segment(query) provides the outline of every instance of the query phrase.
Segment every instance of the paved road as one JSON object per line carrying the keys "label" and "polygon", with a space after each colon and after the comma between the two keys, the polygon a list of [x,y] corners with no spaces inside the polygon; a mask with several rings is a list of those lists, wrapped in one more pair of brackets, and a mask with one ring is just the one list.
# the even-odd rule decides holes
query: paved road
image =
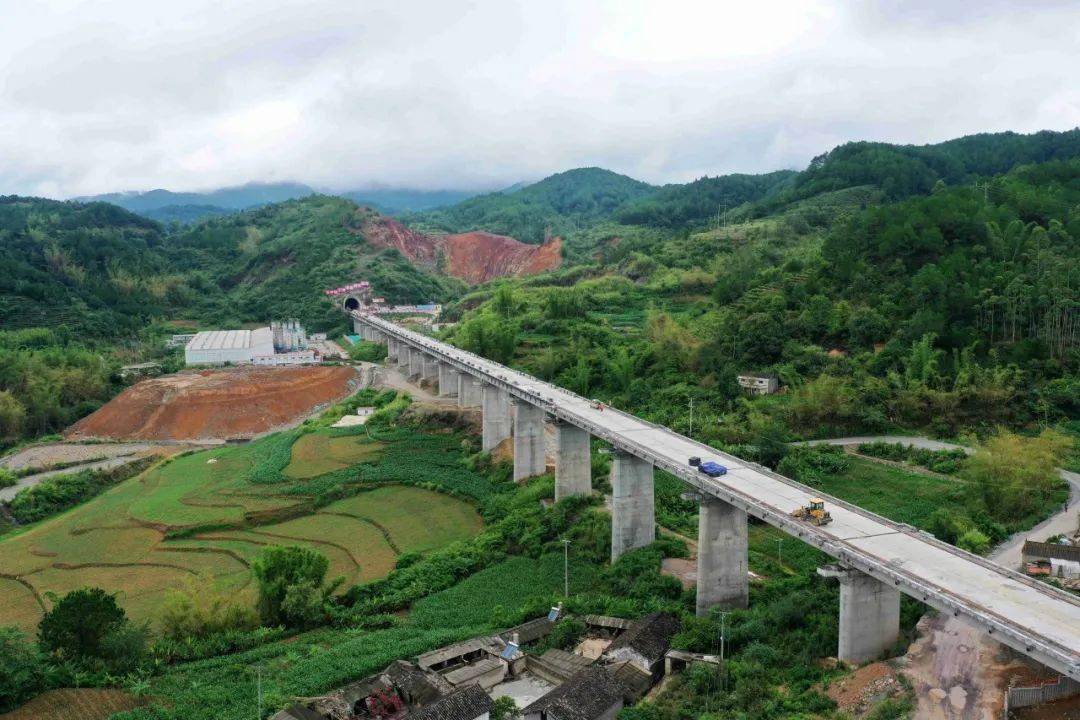
{"label": "paved road", "polygon": [[36,485],[48,478],[60,475],[67,475],[86,470],[112,469],[129,463],[135,460],[135,456],[123,456],[104,460],[26,476],[19,479],[15,485],[0,490],[0,502],[7,502],[11,500],[22,490]]}
{"label": "paved road", "polygon": [[[1080,677],[1080,600],[980,558],[966,554],[923,533],[826,496],[834,522],[821,528],[792,520],[790,512],[806,503],[818,491],[631,415],[610,409],[594,408],[588,400],[530,376],[376,318],[356,314],[359,319],[452,365],[545,409],[550,414],[571,423],[686,480],[701,491],[731,503],[816,546],[849,565],[896,586],[938,608],[972,618],[1007,643],[1072,677]],[[728,475],[709,479],[687,467],[690,456],[715,457],[728,467]]]}

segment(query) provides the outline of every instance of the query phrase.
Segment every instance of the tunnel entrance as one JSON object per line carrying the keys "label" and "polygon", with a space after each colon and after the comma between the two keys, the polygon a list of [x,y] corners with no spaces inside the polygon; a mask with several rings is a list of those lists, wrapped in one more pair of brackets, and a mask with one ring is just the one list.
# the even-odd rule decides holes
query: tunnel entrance
{"label": "tunnel entrance", "polygon": [[345,309],[351,311],[360,309],[360,303],[358,299],[354,297],[350,296],[345,299],[344,304]]}

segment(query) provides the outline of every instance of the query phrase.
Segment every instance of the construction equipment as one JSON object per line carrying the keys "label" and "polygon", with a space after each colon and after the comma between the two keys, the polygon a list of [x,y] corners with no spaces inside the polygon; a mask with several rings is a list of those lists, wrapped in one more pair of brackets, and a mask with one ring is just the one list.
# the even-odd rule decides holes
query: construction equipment
{"label": "construction equipment", "polygon": [[811,498],[806,506],[800,507],[791,513],[792,517],[797,519],[804,520],[816,526],[824,526],[832,521],[831,514],[824,507],[824,501],[819,498]]}

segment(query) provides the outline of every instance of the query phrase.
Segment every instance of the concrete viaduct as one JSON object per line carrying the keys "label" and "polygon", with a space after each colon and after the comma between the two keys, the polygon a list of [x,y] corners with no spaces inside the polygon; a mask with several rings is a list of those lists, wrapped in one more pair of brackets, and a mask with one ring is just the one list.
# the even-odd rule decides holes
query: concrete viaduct
{"label": "concrete viaduct", "polygon": [[[901,592],[944,612],[965,618],[1001,642],[1074,680],[1080,679],[1080,599],[940,541],[919,530],[872,513],[649,422],[610,408],[597,409],[584,397],[368,314],[351,312],[355,330],[363,339],[388,344],[390,360],[410,376],[437,381],[439,395],[456,397],[459,405],[482,407],[482,446],[486,451],[513,437],[514,478],[525,478],[545,472],[545,421],[555,426],[555,499],[591,492],[590,437],[600,438],[612,445],[612,559],[655,540],[653,472],[658,467],[691,484],[700,498],[697,607],[699,615],[714,607],[746,607],[748,600],[747,520],[752,515],[824,551],[839,562],[818,572],[840,580],[839,659],[857,664],[879,658],[898,638]],[[825,499],[834,521],[820,528],[792,518],[789,513],[815,495]],[[716,459],[728,468],[727,475],[711,479],[687,465],[690,456]]]}

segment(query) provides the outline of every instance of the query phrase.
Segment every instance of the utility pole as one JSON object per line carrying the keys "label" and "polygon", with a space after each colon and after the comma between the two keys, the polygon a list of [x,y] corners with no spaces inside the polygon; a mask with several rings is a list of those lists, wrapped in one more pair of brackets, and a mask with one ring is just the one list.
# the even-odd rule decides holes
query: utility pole
{"label": "utility pole", "polygon": [[261,681],[262,671],[262,666],[258,664],[257,669],[257,713],[256,720],[261,720],[262,716],[261,710],[263,702]]}
{"label": "utility pole", "polygon": [[569,598],[568,583],[568,549],[570,542],[567,538],[563,538],[564,550],[564,597],[568,599]]}
{"label": "utility pole", "polygon": [[688,436],[692,438],[693,428],[693,397],[691,396],[689,400],[689,431]]}
{"label": "utility pole", "polygon": [[782,567],[782,553],[781,546],[783,539],[778,537],[777,541],[777,545],[778,551],[777,549],[778,564]]}
{"label": "utility pole", "polygon": [[725,655],[725,624],[727,612],[725,611],[721,611],[720,653],[721,673],[722,690],[726,691],[726,678]]}

